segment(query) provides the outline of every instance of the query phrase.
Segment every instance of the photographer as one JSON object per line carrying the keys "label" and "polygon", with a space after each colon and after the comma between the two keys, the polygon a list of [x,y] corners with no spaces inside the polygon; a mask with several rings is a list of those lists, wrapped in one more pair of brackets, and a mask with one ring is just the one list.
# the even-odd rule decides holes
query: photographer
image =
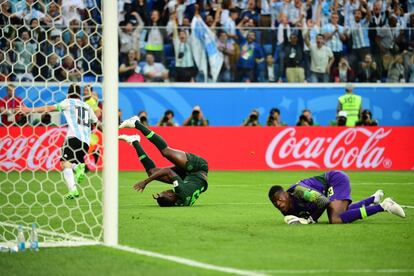
{"label": "photographer", "polygon": [[339,111],[338,113],[335,121],[331,121],[330,124],[330,126],[346,126],[347,120],[347,112],[345,111]]}
{"label": "photographer", "polygon": [[202,112],[200,106],[195,106],[192,111],[191,116],[184,121],[183,126],[208,126],[209,124],[208,120],[205,118],[204,117]]}
{"label": "photographer", "polygon": [[362,111],[361,116],[361,120],[360,120],[356,122],[356,126],[378,126],[378,122],[376,120],[372,119],[372,114],[370,110],[366,109]]}
{"label": "photographer", "polygon": [[140,117],[140,121],[143,125],[148,126],[149,126],[148,119],[148,115],[146,111],[140,111],[138,114],[139,119]]}
{"label": "photographer", "polygon": [[259,119],[259,112],[257,110],[253,110],[249,115],[249,117],[243,122],[242,126],[260,126]]}
{"label": "photographer", "polygon": [[160,120],[157,125],[158,126],[178,126],[178,125],[174,120],[174,112],[172,110],[168,110],[166,111],[165,111],[164,115]]}
{"label": "photographer", "polygon": [[286,126],[287,124],[281,121],[281,117],[280,110],[277,108],[272,108],[269,113],[269,115],[267,119],[266,125],[269,126]]}

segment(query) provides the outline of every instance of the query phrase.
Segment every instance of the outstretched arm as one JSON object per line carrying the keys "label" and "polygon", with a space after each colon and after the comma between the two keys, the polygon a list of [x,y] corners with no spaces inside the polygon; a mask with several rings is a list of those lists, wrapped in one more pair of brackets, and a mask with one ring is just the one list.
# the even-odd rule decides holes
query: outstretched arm
{"label": "outstretched arm", "polygon": [[161,179],[162,177],[163,182],[173,184],[173,183],[179,176],[170,168],[161,168],[152,174],[146,179],[135,184],[133,187],[135,190],[143,192],[145,188],[148,184],[154,180]]}
{"label": "outstretched arm", "polygon": [[58,108],[54,105],[50,106],[45,106],[33,108],[24,107],[26,106],[21,107],[21,111],[24,113],[45,113],[58,110],[56,109]]}

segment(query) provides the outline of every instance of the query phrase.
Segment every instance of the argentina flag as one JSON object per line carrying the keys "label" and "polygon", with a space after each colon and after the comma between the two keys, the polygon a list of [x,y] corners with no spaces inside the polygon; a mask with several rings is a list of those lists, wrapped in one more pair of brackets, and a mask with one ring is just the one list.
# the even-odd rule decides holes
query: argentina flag
{"label": "argentina flag", "polygon": [[206,81],[208,75],[207,68],[206,53],[210,67],[211,74],[213,82],[216,82],[222,66],[223,62],[223,57],[222,53],[218,51],[216,41],[216,36],[203,21],[200,16],[194,16],[192,22],[191,26],[192,34],[191,44],[194,56],[195,61],[197,65],[199,71],[203,72]]}

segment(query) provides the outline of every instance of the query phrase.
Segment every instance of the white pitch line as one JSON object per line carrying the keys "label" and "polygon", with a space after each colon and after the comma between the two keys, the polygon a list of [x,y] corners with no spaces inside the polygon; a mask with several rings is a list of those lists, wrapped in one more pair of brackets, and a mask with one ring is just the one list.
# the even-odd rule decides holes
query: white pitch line
{"label": "white pitch line", "polygon": [[384,273],[388,274],[395,273],[410,273],[414,272],[414,269],[306,269],[302,270],[298,269],[291,270],[285,269],[274,269],[269,270],[258,270],[258,272],[261,272],[273,274],[283,274],[281,275],[290,274],[321,274],[344,273],[354,273],[352,274],[359,273]]}
{"label": "white pitch line", "polygon": [[110,247],[128,252],[155,258],[157,258],[173,262],[178,263],[189,266],[194,267],[227,273],[239,275],[252,276],[263,276],[268,274],[257,271],[250,271],[227,267],[218,266],[189,259],[171,255],[167,255],[149,251],[122,245],[115,246],[110,246]]}

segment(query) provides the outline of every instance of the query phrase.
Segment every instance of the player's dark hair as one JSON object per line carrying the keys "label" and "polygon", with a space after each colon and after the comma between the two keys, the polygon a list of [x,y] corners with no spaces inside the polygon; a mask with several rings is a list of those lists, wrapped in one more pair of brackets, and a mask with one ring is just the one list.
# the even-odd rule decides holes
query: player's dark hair
{"label": "player's dark hair", "polygon": [[272,199],[275,195],[276,194],[281,192],[285,190],[280,186],[279,185],[275,185],[271,187],[268,194],[270,200],[272,201]]}
{"label": "player's dark hair", "polygon": [[162,196],[158,196],[156,199],[159,206],[162,207],[170,207],[174,206],[175,202],[172,200],[170,199],[172,198]]}
{"label": "player's dark hair", "polygon": [[75,84],[71,84],[68,89],[68,98],[76,98],[81,99],[81,89],[79,85]]}

